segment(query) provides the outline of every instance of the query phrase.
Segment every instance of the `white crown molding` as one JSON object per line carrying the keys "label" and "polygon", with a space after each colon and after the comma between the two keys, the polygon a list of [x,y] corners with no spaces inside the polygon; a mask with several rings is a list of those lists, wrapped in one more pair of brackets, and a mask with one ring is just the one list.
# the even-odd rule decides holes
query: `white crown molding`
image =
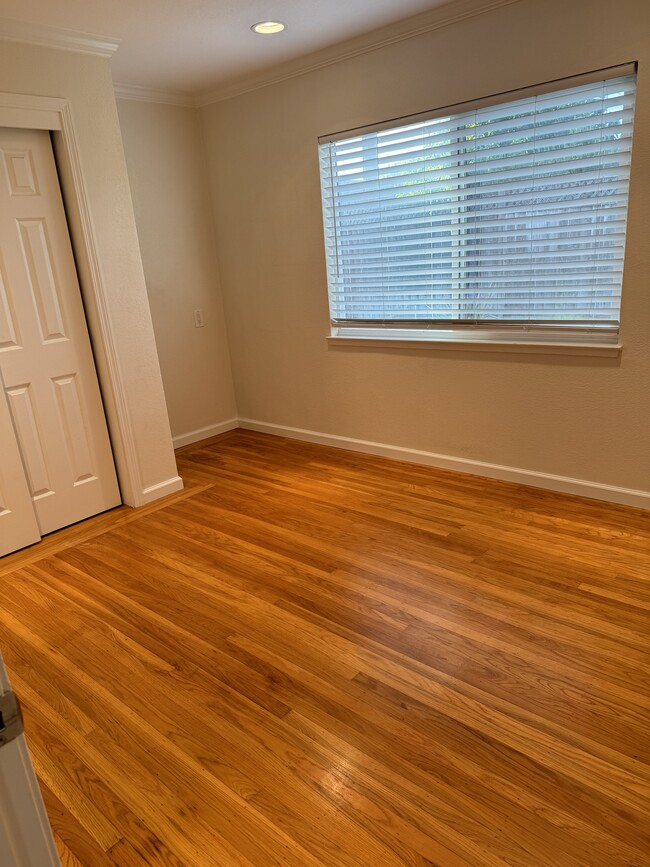
{"label": "white crown molding", "polygon": [[8,41],[76,52],[108,58],[112,56],[121,44],[118,39],[50,26],[25,22],[11,19],[0,18],[0,41]]}
{"label": "white crown molding", "polygon": [[403,20],[284,63],[230,80],[209,91],[196,95],[196,106],[203,107],[251,91],[284,81],[337,63],[459,22],[518,2],[520,0],[453,0],[451,2]]}
{"label": "white crown molding", "polygon": [[187,93],[178,92],[121,83],[115,82],[114,89],[116,98],[130,100],[156,103],[187,107],[197,107],[197,102],[195,97]]}
{"label": "white crown molding", "polygon": [[43,24],[30,24],[25,21],[16,21],[10,18],[0,18],[0,40],[7,42],[21,42],[27,45],[40,45],[46,48],[58,48],[64,51],[75,51],[81,54],[93,54],[99,57],[112,57],[120,46],[120,40],[105,36],[97,36],[91,33],[83,33],[78,30],[65,30],[61,27],[53,27]]}

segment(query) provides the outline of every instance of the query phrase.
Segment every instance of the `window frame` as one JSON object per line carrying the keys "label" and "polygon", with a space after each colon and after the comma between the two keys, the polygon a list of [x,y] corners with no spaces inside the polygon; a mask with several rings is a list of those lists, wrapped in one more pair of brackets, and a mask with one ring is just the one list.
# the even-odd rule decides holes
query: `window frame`
{"label": "window frame", "polygon": [[[556,353],[570,355],[607,356],[618,355],[623,347],[620,341],[621,323],[611,320],[591,326],[554,321],[463,319],[376,320],[347,320],[348,324],[333,317],[330,298],[330,332],[328,340],[332,346],[386,347],[415,349],[435,346],[449,350],[464,349],[484,351]],[[632,62],[567,78],[557,79],[526,88],[503,92],[467,102],[444,106],[436,109],[318,137],[319,146],[385,130],[396,129],[439,117],[458,115],[491,105],[500,106],[513,101],[637,73],[637,62]],[[320,186],[324,213],[326,206],[326,190]],[[625,213],[629,208],[629,189]]]}

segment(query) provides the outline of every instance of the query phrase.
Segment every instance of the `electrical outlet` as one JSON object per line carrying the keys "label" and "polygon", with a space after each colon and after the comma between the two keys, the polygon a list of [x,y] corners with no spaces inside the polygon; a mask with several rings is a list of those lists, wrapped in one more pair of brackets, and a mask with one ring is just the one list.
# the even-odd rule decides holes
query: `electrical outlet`
{"label": "electrical outlet", "polygon": [[196,328],[204,327],[205,324],[202,309],[194,309],[194,320]]}

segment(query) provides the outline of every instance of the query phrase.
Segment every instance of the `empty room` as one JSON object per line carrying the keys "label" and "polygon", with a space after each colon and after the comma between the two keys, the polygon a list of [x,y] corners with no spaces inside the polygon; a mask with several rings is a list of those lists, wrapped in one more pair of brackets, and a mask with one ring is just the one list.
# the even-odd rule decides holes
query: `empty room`
{"label": "empty room", "polygon": [[650,2],[644,0],[55,0],[0,0],[0,867],[650,867]]}

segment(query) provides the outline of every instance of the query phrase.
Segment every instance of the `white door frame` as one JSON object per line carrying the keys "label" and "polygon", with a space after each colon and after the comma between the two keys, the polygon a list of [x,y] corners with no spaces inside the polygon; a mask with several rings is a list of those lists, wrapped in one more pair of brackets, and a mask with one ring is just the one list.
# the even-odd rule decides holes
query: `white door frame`
{"label": "white door frame", "polygon": [[[0,741],[0,852],[3,858],[3,867],[59,867],[59,860],[38,783],[33,769],[19,715],[13,720],[18,723],[16,729],[5,744]],[[0,656],[0,696],[11,696],[11,688]]]}
{"label": "white door frame", "polygon": [[73,238],[76,253],[83,253],[88,277],[80,281],[107,420],[123,502],[131,506],[139,506],[148,501],[141,474],[135,436],[127,402],[123,376],[106,289],[96,249],[95,234],[77,142],[71,105],[67,99],[0,92],[0,127],[49,130],[54,133],[55,152],[62,175],[60,179],[68,216],[78,225],[80,238]]}

